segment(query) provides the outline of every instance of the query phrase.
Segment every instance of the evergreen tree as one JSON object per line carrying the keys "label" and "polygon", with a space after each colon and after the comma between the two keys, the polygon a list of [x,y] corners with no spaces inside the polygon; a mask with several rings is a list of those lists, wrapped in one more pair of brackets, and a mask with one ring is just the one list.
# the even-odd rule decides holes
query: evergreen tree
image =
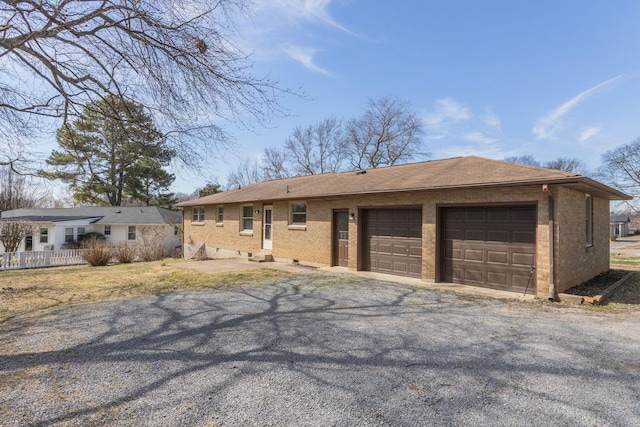
{"label": "evergreen tree", "polygon": [[88,103],[80,118],[71,123],[60,128],[57,133],[57,140],[60,150],[54,150],[47,161],[52,170],[42,172],[44,176],[53,179],[59,179],[69,184],[75,198],[78,202],[104,205],[121,206],[127,197],[138,198],[148,204],[174,181],[174,176],[164,171],[163,167],[168,165],[175,152],[167,148],[164,137],[156,128],[151,117],[145,112],[143,106],[114,96],[110,96],[101,100]]}

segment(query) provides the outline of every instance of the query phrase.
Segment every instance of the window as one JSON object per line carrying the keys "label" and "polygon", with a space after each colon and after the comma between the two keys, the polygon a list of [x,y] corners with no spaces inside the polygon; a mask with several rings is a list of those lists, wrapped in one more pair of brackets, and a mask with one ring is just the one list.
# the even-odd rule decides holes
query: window
{"label": "window", "polygon": [[136,238],[136,226],[129,226],[128,229],[128,240],[135,240]]}
{"label": "window", "polygon": [[77,240],[80,241],[82,240],[82,238],[86,232],[85,227],[78,227],[77,230]]}
{"label": "window", "polygon": [[204,223],[205,219],[204,214],[205,210],[204,207],[195,207],[197,208],[193,208],[193,213],[192,222],[197,223]]}
{"label": "window", "polygon": [[109,225],[105,225],[104,228],[104,236],[111,236],[111,226]]}
{"label": "window", "polygon": [[243,206],[242,209],[242,231],[252,231],[253,229],[253,207],[251,206]]}
{"label": "window", "polygon": [[307,211],[307,207],[306,203],[292,203],[290,206],[290,225],[306,225]]}
{"label": "window", "polygon": [[224,207],[222,206],[218,206],[217,215],[217,222],[218,224],[222,224],[224,219]]}
{"label": "window", "polygon": [[69,243],[74,241],[74,229],[72,228],[65,228],[65,240],[64,238],[65,243]]}
{"label": "window", "polygon": [[40,228],[39,234],[40,236],[40,243],[48,243],[48,228]]}
{"label": "window", "polygon": [[586,222],[586,246],[593,246],[593,201],[591,195],[586,194],[585,200],[586,206],[585,204]]}

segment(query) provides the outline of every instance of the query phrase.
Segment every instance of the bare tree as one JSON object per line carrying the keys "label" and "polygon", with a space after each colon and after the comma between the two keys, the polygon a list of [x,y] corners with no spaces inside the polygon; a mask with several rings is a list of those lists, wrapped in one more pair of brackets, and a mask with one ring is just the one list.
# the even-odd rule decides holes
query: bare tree
{"label": "bare tree", "polygon": [[342,122],[335,117],[331,116],[315,124],[304,127],[300,126],[296,127],[285,143],[285,152],[292,165],[293,175],[310,175],[331,172],[336,172],[342,169],[343,165],[344,142],[342,136]]}
{"label": "bare tree", "polygon": [[547,168],[568,172],[578,173],[583,175],[588,173],[588,169],[585,163],[580,160],[576,158],[558,157],[558,159],[547,162],[543,165]]}
{"label": "bare tree", "polygon": [[523,155],[521,156],[513,156],[504,158],[504,161],[517,164],[532,166],[537,166],[537,167],[541,166],[540,162],[533,157],[535,156],[529,155]]}
{"label": "bare tree", "polygon": [[24,220],[14,220],[6,219],[1,221],[0,222],[0,242],[4,247],[5,252],[17,252],[23,239],[28,235],[34,234],[38,229],[32,222]]}
{"label": "bare tree", "polygon": [[[189,2],[177,2],[173,0],[38,0],[4,1],[0,9],[0,134],[2,140],[14,141],[43,122],[36,119],[54,118],[57,128],[60,120],[67,124],[90,102],[110,96],[129,99],[144,106],[149,110],[180,158],[192,166],[204,163],[205,156],[229,145],[230,137],[220,124],[220,117],[242,123],[248,116],[266,122],[275,114],[284,113],[278,102],[279,96],[290,91],[280,89],[269,78],[255,78],[250,73],[251,61],[234,42],[237,32],[234,21],[237,14],[246,12],[246,0],[193,0]],[[4,150],[1,162],[14,164],[24,157],[15,141],[9,144],[13,150]]]}
{"label": "bare tree", "polygon": [[585,174],[589,171],[585,163],[576,158],[560,157],[554,160],[543,163],[539,162],[533,155],[523,155],[521,156],[516,156],[506,157],[503,161],[524,165],[549,168],[550,169],[554,169],[566,172]]}
{"label": "bare tree", "polygon": [[637,198],[640,196],[640,137],[631,143],[623,145],[608,151],[602,155],[602,165],[598,173],[598,179],[608,183],[613,186]]}
{"label": "bare tree", "polygon": [[263,177],[261,173],[261,169],[257,161],[245,160],[236,169],[236,170],[229,173],[227,179],[227,189],[231,189],[238,188],[254,184],[263,180]]}
{"label": "bare tree", "polygon": [[409,103],[394,97],[384,97],[369,101],[369,107],[360,118],[349,120],[346,125],[346,152],[352,167],[360,169],[376,168],[382,166],[390,166],[409,161],[419,156],[426,156],[427,154],[420,151],[422,147],[423,124],[421,120],[416,114],[409,111]]}
{"label": "bare tree", "polygon": [[291,174],[287,165],[287,156],[285,150],[272,147],[269,147],[264,150],[262,161],[262,175],[265,180],[271,180],[287,178],[291,176]]}
{"label": "bare tree", "polygon": [[41,190],[41,186],[36,185],[33,179],[16,173],[10,166],[0,166],[0,212],[3,211],[21,208],[33,208],[42,207],[47,197],[45,192]]}

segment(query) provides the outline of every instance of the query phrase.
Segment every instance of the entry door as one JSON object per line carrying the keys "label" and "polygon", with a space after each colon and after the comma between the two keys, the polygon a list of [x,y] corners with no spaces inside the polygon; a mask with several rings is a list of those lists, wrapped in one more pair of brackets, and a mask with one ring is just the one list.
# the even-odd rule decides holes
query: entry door
{"label": "entry door", "polygon": [[264,206],[263,211],[263,249],[270,250],[272,249],[272,214],[273,206]]}
{"label": "entry door", "polygon": [[348,211],[336,211],[334,214],[334,265],[345,267],[348,267],[349,230],[349,215]]}
{"label": "entry door", "polygon": [[27,235],[25,238],[25,251],[30,252],[28,251],[33,251],[33,236],[31,235]]}

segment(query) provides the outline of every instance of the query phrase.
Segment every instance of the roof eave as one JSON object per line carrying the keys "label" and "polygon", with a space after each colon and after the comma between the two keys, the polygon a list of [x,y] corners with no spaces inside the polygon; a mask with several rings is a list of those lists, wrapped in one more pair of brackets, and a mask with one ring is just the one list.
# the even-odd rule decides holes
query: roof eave
{"label": "roof eave", "polygon": [[525,186],[548,185],[566,185],[611,200],[631,200],[633,197],[582,175],[577,175],[560,179],[554,178],[531,180],[516,180],[501,182],[489,182],[459,185],[438,186],[377,190],[367,190],[351,192],[336,192],[308,195],[290,193],[285,196],[275,197],[266,197],[258,199],[253,198],[225,200],[224,193],[217,193],[221,196],[215,197],[209,196],[176,204],[177,207],[189,207],[216,204],[249,203],[261,201],[277,201],[301,199],[318,199],[342,197],[353,195],[380,194],[388,193],[447,190],[480,188]]}

